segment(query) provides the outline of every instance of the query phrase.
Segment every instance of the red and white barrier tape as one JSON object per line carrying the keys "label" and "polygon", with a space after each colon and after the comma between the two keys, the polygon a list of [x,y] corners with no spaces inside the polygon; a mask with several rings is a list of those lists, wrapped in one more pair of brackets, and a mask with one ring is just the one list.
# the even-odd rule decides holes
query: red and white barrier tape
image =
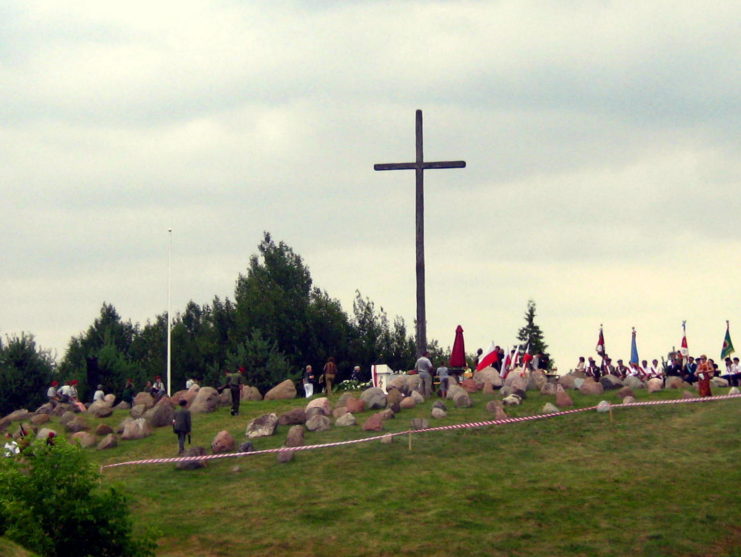
{"label": "red and white barrier tape", "polygon": [[[244,452],[197,456],[135,460],[105,465],[101,466],[101,470],[109,468],[131,465],[170,463],[203,461],[284,452],[304,451],[350,445],[374,441],[384,438],[411,434],[476,428],[539,420],[572,414],[597,410],[597,405],[583,408],[574,409],[558,412],[521,417],[448,425],[416,430],[409,430],[346,441],[291,447],[284,447]],[[741,398],[741,395],[721,395],[709,397],[639,402],[610,405],[614,408],[705,402]]]}

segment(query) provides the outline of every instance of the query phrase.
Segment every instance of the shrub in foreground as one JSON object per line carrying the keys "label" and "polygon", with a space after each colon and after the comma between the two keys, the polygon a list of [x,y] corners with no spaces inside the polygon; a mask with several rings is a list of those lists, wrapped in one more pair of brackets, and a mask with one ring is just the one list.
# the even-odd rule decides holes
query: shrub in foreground
{"label": "shrub in foreground", "polygon": [[29,446],[17,457],[0,459],[0,534],[42,556],[61,557],[65,556],[134,557],[152,556],[156,545],[150,533],[134,540],[131,516],[126,498],[117,488],[100,486],[100,475],[88,461],[86,456],[80,448],[59,439],[54,447],[38,441]]}

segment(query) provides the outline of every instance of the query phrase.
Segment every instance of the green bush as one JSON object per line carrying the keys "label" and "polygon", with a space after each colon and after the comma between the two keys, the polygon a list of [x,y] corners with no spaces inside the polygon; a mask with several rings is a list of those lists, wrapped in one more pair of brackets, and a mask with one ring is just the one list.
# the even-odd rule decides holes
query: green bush
{"label": "green bush", "polygon": [[0,533],[26,548],[42,556],[59,557],[69,556],[124,557],[153,556],[156,545],[152,534],[148,533],[134,540],[131,516],[125,496],[117,488],[101,486],[99,475],[80,448],[59,439],[54,447],[37,440],[17,457],[0,459]]}

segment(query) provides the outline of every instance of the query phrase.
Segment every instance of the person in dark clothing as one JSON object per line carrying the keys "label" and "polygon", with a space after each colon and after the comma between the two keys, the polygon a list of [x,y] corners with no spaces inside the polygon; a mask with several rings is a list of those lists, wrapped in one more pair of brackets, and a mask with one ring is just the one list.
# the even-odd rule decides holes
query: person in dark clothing
{"label": "person in dark clothing", "polygon": [[178,455],[182,455],[184,451],[185,437],[191,433],[191,412],[186,407],[188,402],[182,398],[179,402],[179,406],[175,411],[173,419],[173,431],[177,434],[179,450]]}
{"label": "person in dark clothing", "polygon": [[229,387],[232,402],[231,415],[235,416],[239,414],[239,410],[241,397],[241,387],[243,383],[243,374],[245,370],[245,367],[240,367],[237,371],[227,374],[226,379],[226,387]]}

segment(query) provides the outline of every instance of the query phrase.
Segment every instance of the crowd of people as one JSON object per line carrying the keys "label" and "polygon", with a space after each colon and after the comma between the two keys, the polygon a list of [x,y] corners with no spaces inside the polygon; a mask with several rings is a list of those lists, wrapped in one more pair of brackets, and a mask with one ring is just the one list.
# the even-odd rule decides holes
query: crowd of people
{"label": "crowd of people", "polygon": [[730,386],[739,386],[741,382],[741,368],[738,357],[732,359],[728,356],[724,362],[725,367],[723,371],[714,360],[703,355],[698,358],[676,355],[671,360],[660,363],[657,359],[653,359],[650,364],[646,359],[639,362],[630,362],[626,366],[623,360],[619,358],[615,364],[609,356],[602,358],[599,364],[592,357],[586,358],[580,357],[573,371],[582,372],[588,377],[592,377],[596,380],[605,375],[611,375],[623,379],[629,376],[633,376],[645,381],[652,378],[660,379],[665,382],[667,377],[680,377],[688,383],[693,384],[699,380],[698,375],[699,366],[704,363],[703,371],[709,373],[711,377],[720,377],[726,379]]}

